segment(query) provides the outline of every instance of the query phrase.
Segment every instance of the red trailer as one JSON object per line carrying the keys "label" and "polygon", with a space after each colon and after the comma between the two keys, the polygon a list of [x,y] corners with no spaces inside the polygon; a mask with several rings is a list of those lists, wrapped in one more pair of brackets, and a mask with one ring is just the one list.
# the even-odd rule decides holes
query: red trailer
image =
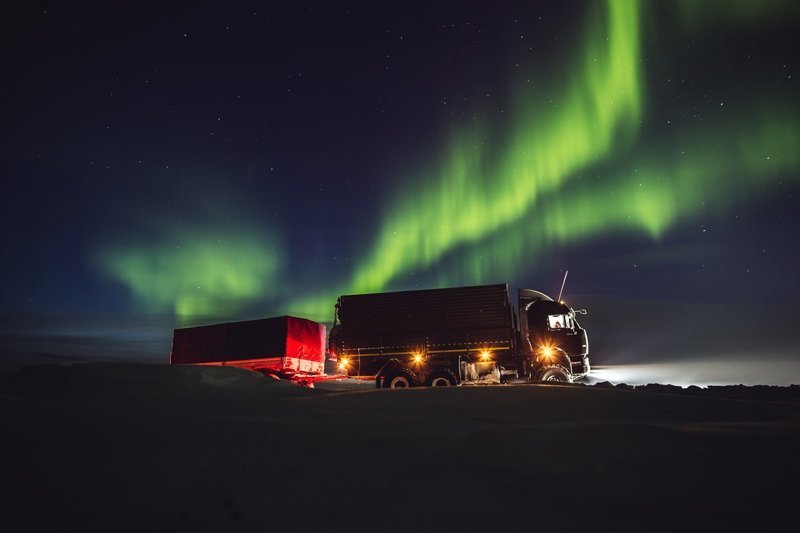
{"label": "red trailer", "polygon": [[255,320],[175,329],[170,357],[170,364],[234,366],[260,372],[305,384],[310,384],[324,376],[326,330],[325,325],[305,319],[289,316],[282,316]]}

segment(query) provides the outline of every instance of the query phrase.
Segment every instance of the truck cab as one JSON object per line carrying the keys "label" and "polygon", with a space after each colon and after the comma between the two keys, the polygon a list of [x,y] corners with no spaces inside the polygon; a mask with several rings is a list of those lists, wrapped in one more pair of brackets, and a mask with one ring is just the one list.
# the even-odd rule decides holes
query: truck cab
{"label": "truck cab", "polygon": [[584,377],[591,371],[588,356],[589,349],[587,331],[581,327],[576,318],[576,314],[586,314],[585,310],[576,311],[564,303],[554,300],[545,294],[531,289],[520,289],[518,297],[518,311],[521,343],[520,350],[527,353],[528,367],[545,369],[550,365],[558,365],[570,370],[571,379],[579,379]]}

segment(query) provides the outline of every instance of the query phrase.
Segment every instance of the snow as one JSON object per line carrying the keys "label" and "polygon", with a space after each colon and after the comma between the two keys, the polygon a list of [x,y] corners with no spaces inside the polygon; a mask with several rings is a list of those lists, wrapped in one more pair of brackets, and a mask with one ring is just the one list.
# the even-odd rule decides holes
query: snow
{"label": "snow", "polygon": [[0,383],[4,451],[5,511],[7,524],[21,519],[25,529],[133,531],[260,531],[288,529],[397,531],[441,529],[450,530],[666,530],[706,528],[710,530],[772,530],[788,522],[795,497],[794,479],[800,471],[800,402],[739,400],[691,395],[662,394],[597,387],[539,385],[395,390],[376,390],[372,382],[333,381],[310,390],[234,368],[95,363],[78,365],[29,367]]}
{"label": "snow", "polygon": [[696,386],[748,384],[779,385],[785,386],[800,382],[800,358],[765,357],[760,353],[758,357],[708,357],[690,361],[660,361],[631,364],[621,364],[593,367],[589,382],[607,381],[632,385],[652,383],[665,383],[682,386],[696,385]]}

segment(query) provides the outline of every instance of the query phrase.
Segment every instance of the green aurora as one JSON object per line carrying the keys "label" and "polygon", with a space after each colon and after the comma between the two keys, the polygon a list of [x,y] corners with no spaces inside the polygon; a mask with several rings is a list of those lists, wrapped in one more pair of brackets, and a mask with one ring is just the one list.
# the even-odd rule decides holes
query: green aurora
{"label": "green aurora", "polygon": [[[548,246],[576,243],[607,232],[642,234],[656,240],[676,222],[707,211],[722,212],[738,202],[746,202],[747,195],[776,185],[777,172],[799,168],[796,148],[800,139],[800,118],[794,103],[764,105],[760,113],[738,116],[731,122],[682,133],[681,142],[651,150],[637,143],[636,135],[643,117],[642,43],[638,1],[607,1],[605,17],[591,17],[579,69],[565,87],[563,101],[543,110],[529,104],[520,90],[517,117],[504,151],[493,158],[484,152],[479,134],[466,134],[452,143],[448,158],[433,179],[420,180],[423,185],[412,189],[388,213],[374,248],[359,265],[349,283],[337,290],[289,305],[292,311],[330,321],[332,303],[338,294],[380,291],[408,272],[428,270],[454,251],[458,255],[449,268],[438,268],[439,284],[480,283],[502,271],[510,275],[523,263],[529,269],[538,251]],[[577,184],[569,180],[621,154],[628,160],[614,166],[619,174],[603,174]],[[705,16],[699,8],[691,9],[696,19]]]}
{"label": "green aurora", "polygon": [[393,207],[384,223],[376,246],[357,270],[349,287],[354,292],[380,291],[390,281],[410,269],[428,268],[454,247],[479,240],[530,214],[539,197],[559,189],[579,170],[617,149],[617,145],[634,136],[641,114],[642,91],[637,66],[640,61],[637,3],[615,1],[608,4],[609,10],[606,25],[592,27],[581,66],[575,78],[564,92],[564,101],[550,110],[529,109],[523,102],[515,114],[520,120],[513,126],[508,147],[500,157],[490,159],[473,139],[457,139],[451,148],[449,159],[439,173],[440,178],[426,181],[432,185],[403,198]]}
{"label": "green aurora", "polygon": [[220,232],[199,227],[175,229],[167,232],[154,245],[152,241],[136,243],[123,247],[103,248],[94,259],[96,265],[105,273],[124,282],[147,312],[172,310],[182,320],[192,317],[222,316],[240,311],[244,305],[258,295],[271,294],[281,266],[280,255],[272,242],[239,226]]}
{"label": "green aurora", "polygon": [[[199,232],[177,252],[169,241],[124,249],[105,248],[99,256],[103,271],[129,287],[146,310],[172,309],[181,321],[222,311],[233,313],[267,300],[271,314],[290,313],[328,322],[337,295],[401,288],[411,273],[423,273],[441,285],[479,283],[514,274],[523,265],[530,270],[537,252],[549,247],[579,243],[611,231],[657,240],[677,223],[699,215],[719,216],[754,194],[766,193],[778,186],[782,172],[800,167],[796,150],[800,136],[800,116],[795,102],[765,101],[740,107],[737,114],[678,131],[666,140],[646,136],[648,116],[643,12],[653,7],[635,0],[617,0],[591,6],[574,70],[553,87],[554,100],[545,105],[527,96],[528,87],[517,87],[511,107],[513,119],[499,136],[483,124],[460,129],[450,140],[439,163],[414,174],[396,191],[377,226],[375,241],[361,257],[347,280],[329,280],[311,295],[293,294],[290,280],[280,281],[279,255],[252,231],[241,232],[252,237],[209,239]],[[684,9],[682,22],[691,32],[714,21],[701,8]],[[742,6],[729,19],[746,18]],[[289,290],[279,293],[273,287],[288,285]],[[762,19],[768,10],[757,10]]]}

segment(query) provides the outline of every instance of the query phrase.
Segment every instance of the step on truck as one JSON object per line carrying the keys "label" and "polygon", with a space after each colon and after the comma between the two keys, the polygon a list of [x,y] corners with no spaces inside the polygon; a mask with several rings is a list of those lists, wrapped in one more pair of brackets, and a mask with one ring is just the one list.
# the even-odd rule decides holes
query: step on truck
{"label": "step on truck", "polygon": [[328,350],[338,361],[339,371],[357,379],[374,379],[378,388],[397,388],[421,386],[452,386],[464,384],[495,384],[521,380],[569,382],[585,377],[590,371],[588,339],[586,332],[577,322],[575,314],[586,314],[585,309],[577,311],[537,290],[519,289],[516,307],[511,305],[507,284],[490,285],[340,296],[335,307],[334,324],[329,336]]}

